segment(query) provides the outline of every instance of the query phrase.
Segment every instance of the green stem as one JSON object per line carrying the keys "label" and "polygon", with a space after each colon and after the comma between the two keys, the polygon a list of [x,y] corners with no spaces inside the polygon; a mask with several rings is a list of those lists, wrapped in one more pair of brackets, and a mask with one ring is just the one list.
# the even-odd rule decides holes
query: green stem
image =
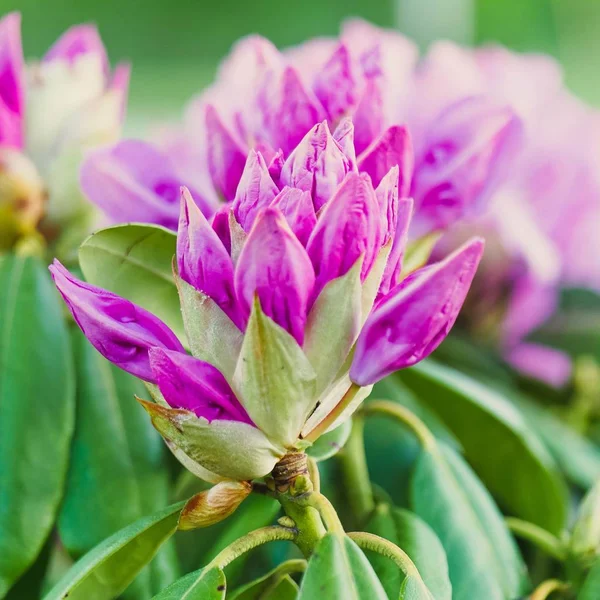
{"label": "green stem", "polygon": [[[297,532],[295,543],[306,558],[310,557],[316,546],[322,537],[326,534],[326,530],[324,526],[318,511],[306,502],[290,496],[286,494],[279,494],[278,499],[288,517],[294,521]],[[315,495],[313,492],[307,496]]]}
{"label": "green stem", "polygon": [[364,417],[360,414],[353,416],[351,433],[343,449],[337,454],[340,464],[346,489],[348,493],[348,502],[358,526],[362,526],[368,519],[375,509],[375,503],[369,475],[364,443]]}
{"label": "green stem", "polygon": [[237,558],[255,548],[268,542],[281,540],[296,541],[298,534],[295,530],[278,526],[269,526],[255,530],[236,540],[219,553],[208,565],[207,569],[214,567],[224,568]]}
{"label": "green stem", "polygon": [[367,415],[376,414],[382,414],[398,421],[407,426],[415,435],[423,447],[429,451],[436,447],[435,437],[423,422],[414,413],[403,406],[390,401],[382,400],[377,400],[367,404],[363,407],[362,412]]}
{"label": "green stem", "polygon": [[567,553],[561,541],[554,535],[542,528],[530,522],[511,517],[506,519],[506,523],[509,529],[517,536],[531,542],[550,556],[563,563],[567,558]]}
{"label": "green stem", "polygon": [[310,478],[315,492],[320,492],[320,474],[317,461],[313,459],[310,455],[307,459],[307,465]]}
{"label": "green stem", "polygon": [[351,532],[347,534],[360,548],[381,554],[391,560],[402,570],[405,575],[418,575],[418,571],[416,566],[407,554],[397,546],[388,540],[374,534],[365,532]]}
{"label": "green stem", "polygon": [[340,534],[344,534],[344,530],[340,520],[333,506],[325,496],[319,493],[311,493],[306,499],[307,503],[318,511],[328,531]]}
{"label": "green stem", "polygon": [[553,579],[545,581],[538,586],[530,596],[530,600],[546,600],[553,592],[560,591],[568,589],[569,586],[565,583],[559,580]]}

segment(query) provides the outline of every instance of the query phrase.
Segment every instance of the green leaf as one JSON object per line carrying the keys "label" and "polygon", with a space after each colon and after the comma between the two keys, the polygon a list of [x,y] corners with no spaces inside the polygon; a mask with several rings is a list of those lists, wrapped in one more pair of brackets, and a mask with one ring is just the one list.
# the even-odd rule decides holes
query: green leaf
{"label": "green leaf", "polygon": [[346,442],[350,434],[353,422],[349,419],[337,427],[319,437],[314,444],[306,449],[307,454],[319,462],[329,459],[342,449]]}
{"label": "green leaf", "polygon": [[46,596],[44,600],[86,600],[110,600],[118,596],[153,557],[157,551],[176,531],[180,512],[185,503],[181,502],[161,510],[152,515],[141,519],[118,532],[97,546],[74,565]]}
{"label": "green leaf", "polygon": [[167,588],[155,596],[153,600],[221,600],[225,599],[226,593],[226,579],[223,570],[217,567],[214,567],[190,573],[173,583]]}
{"label": "green leaf", "polygon": [[68,464],[70,442],[74,425],[74,379],[70,343],[60,300],[45,266],[36,258],[6,254],[0,258],[0,597],[4,596],[13,583],[31,566],[40,552],[53,526],[62,495]]}
{"label": "green leaf", "polygon": [[313,600],[320,598],[331,600],[387,600],[386,594],[380,582],[364,554],[353,541],[346,537],[341,537],[335,534],[327,534],[320,542],[310,559],[306,573],[302,581],[298,600]]}
{"label": "green leaf", "polygon": [[424,266],[428,261],[434,248],[442,235],[438,232],[432,232],[421,237],[409,243],[404,254],[402,264],[402,271],[401,276],[404,278],[414,271]]}
{"label": "green leaf", "polygon": [[501,514],[487,491],[460,456],[453,450],[441,444],[430,451],[423,450],[417,462],[411,483],[412,506],[415,513],[428,523],[435,532],[444,546],[448,560],[453,600],[471,600],[475,598],[490,600],[503,600],[517,597],[522,593],[525,582],[525,569],[515,543],[508,530]]}
{"label": "green leaf", "polygon": [[540,440],[514,405],[496,391],[455,370],[427,361],[402,372],[401,379],[423,402],[436,411],[461,442],[467,458],[488,488],[510,512],[522,519],[535,523],[557,535],[565,525],[567,506],[566,487],[554,461]]}
{"label": "green leaf", "polygon": [[[452,600],[452,588],[448,573],[448,563],[444,549],[438,537],[425,521],[409,511],[380,503],[366,526],[365,530],[389,540],[403,550],[408,555],[415,565],[421,578],[419,587],[426,590],[436,600]],[[395,564],[385,557],[371,552],[368,557],[391,600],[396,599],[405,577]]]}
{"label": "green leaf", "polygon": [[592,566],[583,583],[581,590],[577,596],[577,600],[598,600],[600,597],[600,557]]}
{"label": "green leaf", "polygon": [[600,294],[592,290],[582,289],[563,290],[558,310],[552,318],[530,336],[531,341],[550,346],[563,351],[573,357],[584,355],[590,355],[600,362]]}
{"label": "green leaf", "polygon": [[176,234],[159,226],[144,224],[125,224],[103,229],[93,234],[84,241],[79,250],[79,261],[87,282],[117,294],[139,305],[159,317],[174,331],[182,342],[186,339],[181,314],[178,295],[172,272],[172,259],[176,252]]}
{"label": "green leaf", "polygon": [[296,573],[305,571],[306,562],[303,560],[291,560],[280,564],[268,573],[232,592],[231,596],[231,600],[265,600],[269,599],[278,600],[282,600],[285,598],[295,598],[299,588],[289,576],[290,573]]}
{"label": "green leaf", "polygon": [[295,442],[308,416],[314,407],[315,401],[315,373],[302,349],[291,335],[263,313],[257,298],[255,300],[247,327],[237,367],[234,376],[233,387],[253,421],[271,439],[285,446],[289,446]]}
{"label": "green leaf", "polygon": [[591,488],[600,477],[600,450],[595,444],[562,421],[546,408],[542,407],[527,396],[513,390],[506,390],[505,394],[515,402],[523,414],[528,424],[540,437],[567,478],[572,482],[584,489]]}
{"label": "green leaf", "polygon": [[600,480],[588,491],[579,507],[576,520],[572,528],[572,534],[570,542],[570,552],[581,560],[588,560],[596,556],[600,547]]}
{"label": "green leaf", "polygon": [[[166,449],[160,436],[153,427],[149,418],[135,400],[135,395],[142,395],[145,389],[142,383],[103,359],[78,329],[73,331],[73,344],[76,360],[77,386],[77,402],[76,425],[66,490],[59,521],[59,532],[63,543],[73,556],[79,557],[120,529],[146,515],[151,514],[168,503],[169,479],[166,467]],[[161,582],[162,569],[154,562],[150,565],[161,589],[178,576],[177,565],[164,556],[163,565],[168,580]],[[135,588],[141,597],[150,597],[154,591],[151,587],[153,573],[146,569],[136,581]]]}

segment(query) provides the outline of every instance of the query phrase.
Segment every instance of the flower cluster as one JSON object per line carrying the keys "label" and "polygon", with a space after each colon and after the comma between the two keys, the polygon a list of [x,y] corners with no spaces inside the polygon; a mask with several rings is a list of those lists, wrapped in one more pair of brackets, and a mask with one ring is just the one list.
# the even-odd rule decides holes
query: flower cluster
{"label": "flower cluster", "polygon": [[435,44],[422,62],[418,79],[419,97],[429,97],[435,112],[465,96],[482,94],[509,105],[520,119],[523,129],[520,146],[511,159],[510,167],[496,184],[484,214],[478,219],[467,219],[447,241],[452,246],[461,236],[484,235],[488,241],[488,249],[476,282],[478,293],[472,296],[474,303],[464,312],[477,329],[492,330],[508,360],[525,373],[555,385],[563,384],[571,371],[570,361],[564,353],[526,340],[529,334],[556,312],[561,286],[589,287],[600,291],[600,237],[597,232],[600,221],[600,114],[577,99],[565,88],[559,64],[546,56],[516,54],[501,48],[470,50],[445,42]]}
{"label": "flower cluster", "polygon": [[[175,275],[188,340],[180,340],[160,319],[125,299],[76,279],[56,261],[50,270],[75,319],[89,340],[107,359],[148,383],[156,403],[143,403],[172,451],[189,469],[212,482],[221,478],[245,480],[266,475],[289,449],[301,449],[348,418],[370,391],[373,384],[392,372],[424,359],[441,343],[457,318],[483,251],[483,241],[475,238],[440,262],[409,272],[401,264],[414,203],[402,195],[410,187],[409,175],[397,167],[406,163],[402,158],[384,174],[362,172],[345,142],[350,123],[343,121],[333,135],[325,122],[315,125],[281,165],[270,169],[260,151],[249,152],[232,203],[220,210],[211,222],[205,217],[188,190],[181,191]],[[384,164],[373,149],[371,163],[381,170]]]}
{"label": "flower cluster", "polygon": [[82,25],[71,28],[51,47],[41,61],[25,64],[21,43],[19,13],[11,13],[0,19],[0,206],[2,226],[7,229],[6,241],[34,228],[42,217],[47,216],[47,229],[54,229],[82,218],[86,211],[79,188],[78,169],[84,148],[114,142],[119,136],[126,98],[129,75],[129,65],[119,65],[111,74],[106,52],[94,26]]}
{"label": "flower cluster", "polygon": [[[325,121],[348,160],[340,170],[334,146],[327,147],[313,181],[295,176],[294,185],[304,190],[316,186],[322,199],[327,197],[353,165],[371,176],[375,187],[393,164],[401,166],[400,194],[413,197],[416,211],[411,235],[418,236],[434,229],[443,229],[482,206],[492,185],[502,172],[506,158],[519,135],[520,125],[509,108],[478,95],[465,96],[440,111],[428,111],[426,124],[421,117],[424,108],[414,101],[417,49],[400,35],[384,32],[361,22],[349,22],[339,39],[319,39],[281,53],[268,41],[255,35],[239,42],[222,65],[217,82],[190,103],[183,129],[161,135],[161,148],[130,139],[92,154],[84,165],[81,184],[86,194],[116,222],[147,220],[174,229],[178,221],[178,186],[186,185],[207,218],[220,209],[223,201],[234,201],[249,149],[260,152],[274,179],[289,172],[297,146],[314,126]],[[413,136],[412,142],[407,132],[406,122]],[[414,153],[406,151],[414,142]],[[316,200],[317,210],[323,199]]]}

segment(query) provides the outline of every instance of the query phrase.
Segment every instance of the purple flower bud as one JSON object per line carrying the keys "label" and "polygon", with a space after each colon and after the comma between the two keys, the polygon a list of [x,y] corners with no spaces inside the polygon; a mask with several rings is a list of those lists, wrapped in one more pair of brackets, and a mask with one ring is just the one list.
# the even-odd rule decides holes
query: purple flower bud
{"label": "purple flower bud", "polygon": [[375,259],[381,243],[379,210],[376,195],[368,175],[364,174],[349,173],[330,200],[325,206],[307,245],[307,250],[315,270],[316,278],[314,297],[316,297],[328,282],[343,275],[363,256],[361,279],[364,281]]}
{"label": "purple flower bud", "polygon": [[353,114],[353,120],[355,131],[355,147],[357,153],[362,153],[382,131],[384,126],[383,101],[378,78],[367,79],[366,85],[358,104]]}
{"label": "purple flower bud", "polygon": [[407,197],[410,189],[410,184],[412,177],[414,159],[411,138],[405,126],[391,126],[358,157],[358,167],[360,171],[368,173],[371,177],[374,186],[377,186],[392,167],[398,165],[399,169],[399,197]]}
{"label": "purple flower bud", "polygon": [[269,173],[274,183],[278,185],[282,169],[285,162],[283,151],[279,149],[272,158],[268,166]]}
{"label": "purple flower bud", "polygon": [[285,217],[288,224],[300,242],[305,246],[316,224],[317,220],[312,199],[310,192],[294,188],[285,187],[272,202],[271,206],[279,209]]}
{"label": "purple flower bud", "polygon": [[233,212],[237,221],[246,232],[250,230],[259,211],[269,206],[279,191],[271,177],[263,156],[254,150],[250,150],[237,190],[233,204]]}
{"label": "purple flower bud", "polygon": [[226,201],[230,201],[234,199],[239,181],[243,171],[246,160],[246,152],[242,144],[235,139],[233,134],[229,132],[221,120],[216,110],[212,105],[207,105],[205,114],[207,145],[207,158],[208,168],[214,185],[217,191],[223,196]]}
{"label": "purple flower bud", "polygon": [[266,208],[259,214],[240,255],[235,272],[235,286],[241,310],[246,320],[250,314],[255,295],[258,297],[263,312],[289,332],[301,346],[303,342],[308,302],[314,288],[314,272],[306,251],[290,229],[282,213],[276,208]]}
{"label": "purple flower bud", "polygon": [[394,237],[396,227],[398,206],[398,193],[399,167],[396,165],[390,169],[386,175],[381,181],[376,190],[376,195],[379,207],[381,223],[381,227],[382,245],[385,245],[388,241]]}
{"label": "purple flower bud", "polygon": [[14,12],[8,14],[0,20],[0,145],[5,145],[20,149],[23,144],[23,118],[25,101],[24,100],[24,62],[22,52],[20,27],[21,21],[19,13]]}
{"label": "purple flower bud", "polygon": [[55,260],[49,268],[56,285],[78,325],[91,343],[104,357],[124,370],[144,380],[151,382],[155,381],[149,362],[148,352],[150,348],[157,347],[184,352],[183,346],[173,332],[159,319],[141,307],[108,291],[88,284],[72,276],[59,261]]}
{"label": "purple flower bud", "polygon": [[279,74],[272,73],[271,77],[265,78],[259,97],[259,105],[265,121],[265,128],[270,134],[271,140],[274,147],[280,147],[286,155],[294,149],[314,124],[322,121],[326,118],[325,111],[316,97],[304,87],[297,71],[293,67],[288,67]]}
{"label": "purple flower bud", "polygon": [[237,399],[223,375],[214,366],[193,357],[185,353],[156,347],[150,349],[149,354],[150,366],[156,382],[167,403],[173,408],[184,409],[194,412],[198,417],[205,418],[210,422],[217,419],[239,421],[252,424],[251,420],[243,407]]}
{"label": "purple flower bud", "polygon": [[475,238],[440,262],[418,271],[394,288],[382,299],[369,316],[357,341],[355,354],[350,371],[350,380],[361,386],[373,384],[395,371],[415,364],[433,352],[445,338],[455,321],[466,296],[483,252],[483,239]]}
{"label": "purple flower bud", "polygon": [[70,28],[61,36],[47,52],[43,60],[49,62],[56,60],[63,60],[72,65],[80,56],[94,54],[99,56],[106,75],[109,71],[109,63],[106,51],[96,27],[93,25],[78,25]]}
{"label": "purple flower bud", "polygon": [[[148,221],[175,230],[177,227],[180,203],[180,188],[187,183],[179,175],[169,157],[149,144],[135,140],[124,140],[111,147],[90,151],[81,167],[80,176],[81,187],[88,199],[94,203],[115,223]],[[203,211],[209,214],[213,211],[211,204],[194,192],[194,197]]]}
{"label": "purple flower bud", "polygon": [[214,300],[219,306],[233,321],[237,322],[232,260],[218,235],[198,208],[187,189],[183,188],[181,194],[181,210],[177,240],[177,261],[179,274],[182,279]]}
{"label": "purple flower bud", "polygon": [[325,121],[314,126],[290,155],[283,166],[280,177],[280,184],[311,192],[314,204],[317,211],[327,202],[351,168],[350,162],[330,133],[327,123]]}
{"label": "purple flower bud", "polygon": [[475,213],[486,199],[485,190],[493,187],[495,177],[501,172],[505,161],[500,159],[507,154],[506,149],[519,137],[520,123],[508,107],[494,105],[482,97],[471,97],[451,105],[431,124],[424,142],[424,149],[417,163],[412,188],[412,195],[415,199],[420,221],[427,223],[429,229],[446,228],[469,213]]}
{"label": "purple flower bud", "polygon": [[349,112],[350,108],[356,103],[356,82],[352,72],[352,64],[349,50],[346,45],[340,44],[322,69],[316,76],[313,86],[314,92],[327,112],[329,119],[334,122]]}
{"label": "purple flower bud", "polygon": [[356,171],[356,153],[354,141],[354,125],[352,119],[347,117],[340,121],[338,125],[332,134],[333,138],[337,143],[348,160],[351,166],[351,170]]}

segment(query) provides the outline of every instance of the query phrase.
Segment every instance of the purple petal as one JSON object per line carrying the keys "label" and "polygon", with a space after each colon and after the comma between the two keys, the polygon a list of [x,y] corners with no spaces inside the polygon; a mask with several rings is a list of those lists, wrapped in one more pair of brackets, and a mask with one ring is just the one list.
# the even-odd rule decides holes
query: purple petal
{"label": "purple petal", "polygon": [[333,138],[337,143],[348,160],[351,166],[351,170],[356,170],[356,153],[354,143],[354,125],[352,119],[347,117],[340,121],[333,133]]}
{"label": "purple petal", "polygon": [[431,229],[447,227],[466,215],[477,211],[485,199],[485,192],[491,188],[497,175],[502,171],[507,156],[519,137],[520,125],[509,108],[491,105],[485,98],[473,97],[453,104],[432,123],[425,141],[424,150],[416,166],[412,190],[420,219],[426,220]]}
{"label": "purple petal", "polygon": [[231,211],[231,205],[222,205],[214,214],[212,218],[211,226],[221,241],[228,254],[231,254],[231,245],[230,218],[229,214]]}
{"label": "purple petal", "polygon": [[273,181],[278,186],[282,168],[285,162],[283,151],[279,149],[272,158],[268,166],[269,173]]}
{"label": "purple petal", "polygon": [[278,208],[284,216],[290,227],[300,242],[305,246],[316,224],[317,220],[312,199],[310,192],[294,188],[285,187],[277,196],[273,201],[270,206]]}
{"label": "purple petal", "polygon": [[361,386],[373,384],[395,371],[415,364],[433,352],[445,338],[455,321],[466,296],[483,252],[483,240],[475,238],[440,262],[425,268],[423,273],[415,272],[414,276],[392,289],[371,312],[357,341],[355,354],[350,371],[350,380]]}
{"label": "purple petal", "polygon": [[237,190],[233,204],[234,217],[246,232],[250,230],[259,211],[271,203],[279,191],[271,177],[263,156],[254,150],[250,150]]}
{"label": "purple petal", "polygon": [[[169,157],[146,142],[134,140],[124,140],[111,147],[94,150],[89,152],[81,167],[80,176],[81,187],[88,199],[95,204],[115,223],[132,222],[147,222],[157,224],[175,230],[178,222],[179,212],[180,186],[187,184],[178,174]],[[194,196],[202,210],[210,215],[214,208],[194,191]]]}
{"label": "purple petal", "polygon": [[162,394],[169,405],[173,408],[184,409],[194,412],[198,417],[206,419],[210,422],[214,420],[232,420],[253,424],[245,410],[237,399],[223,375],[214,366],[193,357],[183,352],[172,351],[156,347],[150,349],[149,356],[152,372]]}
{"label": "purple petal", "polygon": [[332,198],[325,206],[307,245],[307,250],[315,270],[316,280],[314,296],[316,297],[328,282],[345,274],[360,257],[364,255],[361,277],[364,281],[374,261],[381,244],[379,210],[376,196],[369,177],[365,174],[349,173]]}
{"label": "purple petal", "polygon": [[348,113],[350,108],[356,103],[356,84],[353,74],[350,53],[346,45],[341,43],[316,77],[313,86],[314,92],[327,112],[330,121],[336,121],[341,117]]}
{"label": "purple petal", "polygon": [[327,202],[351,168],[350,162],[331,135],[326,121],[314,126],[290,155],[283,166],[280,177],[280,184],[311,192],[314,204],[317,211]]}
{"label": "purple petal", "polygon": [[288,226],[283,215],[278,209],[269,207],[260,213],[247,239],[238,261],[235,274],[235,285],[240,308],[247,319],[256,294],[258,298],[263,312],[291,334],[301,346],[303,342],[308,302],[313,290],[314,282],[314,272],[306,251]]}
{"label": "purple petal", "polygon": [[355,147],[357,153],[362,153],[373,141],[382,132],[384,125],[383,100],[380,88],[379,79],[368,79],[364,90],[360,100],[353,114],[353,120],[355,131]]}
{"label": "purple petal", "polygon": [[280,147],[286,155],[294,149],[314,124],[324,120],[326,116],[323,108],[316,97],[306,90],[296,70],[289,66],[277,77],[278,81],[273,82],[271,77],[266,80],[261,95],[260,104],[264,114],[266,129],[270,131],[274,147]]}
{"label": "purple petal", "polygon": [[207,105],[206,110],[207,162],[209,170],[214,186],[227,202],[234,199],[237,187],[243,171],[246,160],[246,152],[242,143],[237,141],[227,129],[221,120],[216,110],[212,105]]}
{"label": "purple petal", "polygon": [[371,176],[374,186],[377,187],[383,178],[393,166],[399,166],[399,197],[408,196],[413,170],[413,163],[414,159],[411,138],[405,126],[391,126],[358,157],[358,167],[360,172],[366,172]]}
{"label": "purple petal", "polygon": [[387,294],[391,288],[397,285],[401,272],[403,255],[408,238],[408,231],[414,208],[414,204],[412,198],[403,198],[398,200],[396,215],[396,220],[393,230],[393,239],[392,246],[384,271],[378,294],[382,296]]}
{"label": "purple petal", "polygon": [[521,343],[506,353],[506,359],[516,368],[530,377],[540,380],[554,387],[559,388],[565,385],[571,376],[573,367],[572,362],[569,356],[561,351],[553,348],[531,343]]}
{"label": "purple petal", "polygon": [[78,325],[93,346],[108,360],[124,370],[144,380],[151,382],[155,381],[150,367],[148,354],[149,348],[158,347],[183,352],[183,347],[173,332],[158,318],[139,306],[110,292],[88,284],[72,276],[59,261],[55,260],[49,268],[56,285]]}
{"label": "purple petal", "polygon": [[398,193],[399,171],[399,167],[394,165],[382,180],[376,190],[376,195],[379,207],[381,222],[381,227],[382,245],[385,245],[388,241],[394,237],[396,228],[398,205]]}
{"label": "purple petal", "polygon": [[181,209],[177,239],[177,260],[179,275],[188,283],[214,300],[219,306],[233,321],[237,322],[232,260],[216,232],[198,208],[188,190],[184,188],[181,194]]}
{"label": "purple petal", "polygon": [[100,57],[102,66],[108,75],[108,64],[109,65],[107,53],[96,27],[93,25],[78,25],[70,28],[59,38],[47,52],[43,59],[46,63],[55,60],[64,60],[72,65],[80,56],[88,54],[95,54]]}
{"label": "purple petal", "polygon": [[13,12],[8,14],[0,20],[0,144],[18,148],[23,146],[24,83],[24,63],[22,51],[20,26],[21,22],[20,13]]}

